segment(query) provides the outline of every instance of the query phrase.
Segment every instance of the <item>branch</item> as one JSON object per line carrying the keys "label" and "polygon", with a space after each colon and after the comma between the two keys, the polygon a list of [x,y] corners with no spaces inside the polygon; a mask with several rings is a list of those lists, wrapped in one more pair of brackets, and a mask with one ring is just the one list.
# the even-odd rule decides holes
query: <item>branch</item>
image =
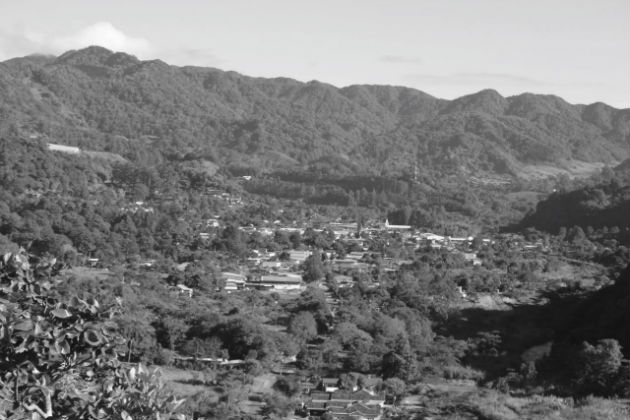
{"label": "branch", "polygon": [[31,404],[23,403],[24,407],[29,411],[35,411],[43,418],[51,418],[53,415],[51,396],[52,396],[52,391],[47,389],[42,389],[42,393],[44,394],[46,411],[42,410],[37,404],[33,403]]}

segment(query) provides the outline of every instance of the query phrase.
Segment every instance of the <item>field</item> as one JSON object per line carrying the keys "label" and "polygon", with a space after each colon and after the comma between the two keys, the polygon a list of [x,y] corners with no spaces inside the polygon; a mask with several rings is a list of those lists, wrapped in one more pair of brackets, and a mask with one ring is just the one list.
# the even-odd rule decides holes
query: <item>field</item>
{"label": "field", "polygon": [[400,406],[412,412],[418,413],[416,418],[452,420],[476,419],[509,420],[525,419],[538,420],[548,419],[555,420],[573,420],[600,419],[615,420],[628,418],[630,411],[627,400],[614,400],[589,397],[576,401],[571,398],[566,399],[550,396],[515,396],[456,382],[443,381],[418,385],[415,394],[407,397],[401,401]]}

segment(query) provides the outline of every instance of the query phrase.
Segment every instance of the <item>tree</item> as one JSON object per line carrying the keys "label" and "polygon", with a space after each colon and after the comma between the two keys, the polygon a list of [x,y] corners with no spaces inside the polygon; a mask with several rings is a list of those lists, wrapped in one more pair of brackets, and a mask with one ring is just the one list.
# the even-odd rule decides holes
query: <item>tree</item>
{"label": "tree", "polygon": [[273,388],[283,393],[285,396],[290,397],[294,396],[300,392],[300,387],[298,382],[295,377],[290,377],[280,376],[276,381],[273,386]]}
{"label": "tree", "polygon": [[240,231],[236,225],[228,225],[223,231],[220,239],[216,240],[214,245],[215,249],[228,251],[242,258],[246,256],[248,251],[246,241],[243,232]]}
{"label": "tree", "polygon": [[296,314],[291,318],[288,329],[290,333],[302,340],[307,341],[317,337],[317,324],[315,319],[311,313],[306,311],[301,311]]}
{"label": "tree", "polygon": [[479,236],[475,236],[471,244],[471,248],[476,251],[480,250],[483,245],[483,239]]}
{"label": "tree", "polygon": [[394,351],[390,351],[383,356],[382,361],[382,366],[383,378],[388,379],[395,377],[402,379],[409,379],[415,374],[415,361],[412,354],[408,352],[404,354],[399,353]]}
{"label": "tree", "polygon": [[187,329],[187,326],[184,320],[180,319],[169,314],[164,314],[160,319],[152,324],[153,328],[155,329],[157,342],[158,341],[161,346],[170,350],[174,350],[176,346],[184,337]]}
{"label": "tree", "polygon": [[325,274],[325,270],[323,264],[320,252],[316,250],[313,254],[306,259],[304,263],[304,272],[303,277],[304,281],[309,283],[312,282],[317,281],[323,278]]}
{"label": "tree", "polygon": [[319,348],[309,349],[305,347],[296,355],[296,363],[299,368],[315,372],[319,371],[323,364],[323,352]]}
{"label": "tree", "polygon": [[149,419],[163,414],[170,415],[179,403],[169,396],[156,375],[143,367],[125,368],[120,364],[117,351],[126,345],[111,319],[117,308],[102,308],[95,299],[78,299],[62,300],[54,288],[55,273],[49,261],[42,261],[33,265],[26,254],[7,254],[0,262],[0,293],[2,312],[0,319],[0,371],[4,373],[0,379],[0,395],[5,402],[0,407],[0,417],[10,419],[68,418],[72,420],[87,419],[120,418]]}
{"label": "tree", "polygon": [[574,374],[573,382],[578,392],[582,395],[586,395],[593,394],[606,396],[611,394],[615,388],[615,383],[619,377],[618,373],[622,365],[623,355],[619,341],[612,339],[603,339],[598,341],[596,345],[592,345],[586,342],[583,343],[575,361]]}
{"label": "tree", "polygon": [[357,375],[352,373],[344,373],[340,375],[339,376],[339,385],[341,389],[347,390],[351,391],[354,390],[357,385],[358,381]]}
{"label": "tree", "polygon": [[406,389],[406,385],[404,381],[399,378],[393,377],[387,379],[382,383],[381,388],[389,398],[391,398],[394,402],[398,401],[401,397],[405,395]]}
{"label": "tree", "polygon": [[287,416],[294,411],[295,407],[295,403],[288,398],[281,395],[276,394],[272,394],[265,397],[265,405],[262,410],[262,414],[271,418],[283,418]]}
{"label": "tree", "polygon": [[313,286],[309,286],[293,303],[293,308],[289,309],[293,312],[306,311],[312,313],[317,324],[318,332],[325,332],[329,328],[329,324],[331,321],[331,312],[326,300],[326,296],[322,290]]}

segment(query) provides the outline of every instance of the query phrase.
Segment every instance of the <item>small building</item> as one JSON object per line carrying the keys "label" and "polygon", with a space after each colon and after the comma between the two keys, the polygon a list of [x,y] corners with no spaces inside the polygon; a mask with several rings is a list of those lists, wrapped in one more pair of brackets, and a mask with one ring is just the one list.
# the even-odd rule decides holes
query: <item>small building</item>
{"label": "small building", "polygon": [[345,259],[337,259],[333,260],[332,265],[336,268],[340,269],[349,268],[353,268],[357,266],[358,264],[357,260],[353,259],[349,259],[347,258]]}
{"label": "small building", "polygon": [[261,268],[270,270],[273,269],[277,269],[281,268],[283,264],[282,263],[281,261],[262,261],[260,265]]}
{"label": "small building", "polygon": [[260,276],[260,278],[247,282],[245,286],[263,290],[268,290],[272,289],[277,290],[294,290],[303,288],[302,282],[302,278],[300,275],[292,273],[279,273],[277,272]]}
{"label": "small building", "polygon": [[345,275],[334,275],[334,280],[339,288],[349,288],[353,286],[354,284],[352,277]]}
{"label": "small building", "polygon": [[392,225],[388,223],[390,222],[386,219],[385,223],[383,226],[383,230],[392,231],[403,231],[410,230],[412,229],[410,225]]}
{"label": "small building", "polygon": [[177,284],[176,289],[180,295],[186,295],[190,298],[194,297],[193,296],[193,289],[186,286],[182,284]]}
{"label": "small building", "polygon": [[[305,402],[304,406],[311,416],[321,416],[325,413],[333,414],[333,418],[358,420],[362,419],[375,420],[380,418],[385,401],[384,395],[380,394],[373,394],[365,390],[354,391],[356,392],[340,391],[329,392],[313,391],[310,393],[309,400]],[[337,378],[323,378],[331,381],[337,381]]]}
{"label": "small building", "polygon": [[482,261],[478,258],[476,253],[472,252],[473,253],[468,253],[464,252],[462,254],[464,258],[467,262],[471,263],[475,266],[483,264],[482,263]]}
{"label": "small building", "polygon": [[328,411],[337,419],[342,420],[378,420],[381,416],[381,407],[377,405],[370,405],[359,403],[355,403],[341,407],[331,406]]}
{"label": "small building", "polygon": [[349,260],[353,260],[358,261],[363,259],[365,255],[365,252],[359,251],[355,251],[346,254],[345,259]]}
{"label": "small building", "polygon": [[224,290],[229,291],[233,291],[245,289],[244,288],[247,280],[245,276],[241,274],[234,273],[228,272],[221,272],[221,278],[225,283]]}
{"label": "small building", "polygon": [[356,402],[360,402],[369,405],[378,405],[382,406],[385,402],[385,396],[382,394],[373,394],[365,390],[360,390],[355,392],[341,391],[332,392],[330,396],[330,401],[337,401],[349,403]]}
{"label": "small building", "polygon": [[312,254],[311,251],[310,251],[289,250],[291,251],[288,252],[290,260],[296,263],[302,263]]}
{"label": "small building", "polygon": [[59,144],[49,143],[48,146],[48,150],[71,154],[80,154],[81,152],[80,148],[73,146],[68,146]]}
{"label": "small building", "polygon": [[339,379],[335,377],[329,377],[327,378],[322,378],[321,385],[321,389],[326,392],[330,393],[339,390]]}

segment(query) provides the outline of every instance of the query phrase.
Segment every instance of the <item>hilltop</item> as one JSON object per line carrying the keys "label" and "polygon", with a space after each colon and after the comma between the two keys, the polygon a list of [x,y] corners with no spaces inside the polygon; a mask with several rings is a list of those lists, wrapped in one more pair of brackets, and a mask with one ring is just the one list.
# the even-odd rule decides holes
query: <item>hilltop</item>
{"label": "hilltop", "polygon": [[316,81],[304,83],[284,78],[262,79],[211,68],[171,66],[159,60],[143,61],[124,53],[116,53],[100,47],[66,52],[58,57],[34,56],[13,59],[0,63],[0,135],[6,138],[24,136],[49,138],[53,142],[119,154],[126,158],[152,160],[193,154],[206,157],[221,166],[251,167],[259,171],[320,169],[343,174],[399,175],[419,167],[422,172],[529,179],[566,172],[572,174],[594,171],[606,165],[613,165],[630,156],[630,109],[619,110],[603,104],[573,105],[556,96],[525,94],[505,98],[492,89],[448,101],[411,88],[391,86],[356,85],[340,88]]}

